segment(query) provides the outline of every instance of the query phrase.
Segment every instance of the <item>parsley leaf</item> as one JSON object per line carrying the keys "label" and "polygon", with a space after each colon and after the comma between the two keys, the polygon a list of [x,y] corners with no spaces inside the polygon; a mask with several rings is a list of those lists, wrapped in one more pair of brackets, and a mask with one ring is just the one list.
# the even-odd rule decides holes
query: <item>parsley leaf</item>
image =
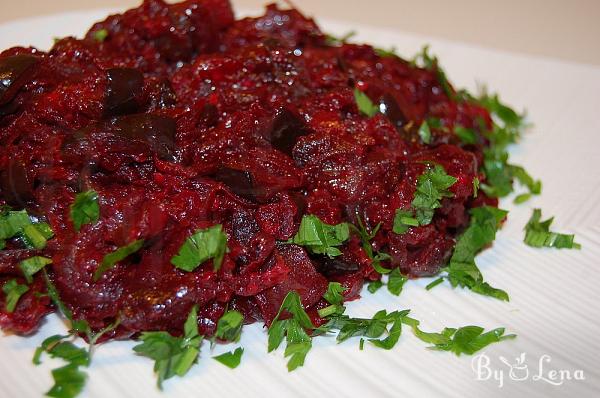
{"label": "parsley leaf", "polygon": [[22,236],[26,247],[40,250],[44,248],[47,244],[47,240],[54,236],[53,232],[50,227],[47,223],[32,223],[34,224],[26,225],[23,229]]}
{"label": "parsley leaf", "polygon": [[451,99],[455,99],[456,95],[453,88],[451,86],[443,69],[439,66],[438,57],[430,55],[429,50],[429,46],[427,45],[422,48],[421,52],[417,53],[411,62],[412,66],[417,66],[426,69],[435,73],[439,83],[442,88],[447,96]]}
{"label": "parsley leaf", "polygon": [[330,225],[323,222],[315,215],[304,215],[301,222],[298,233],[288,242],[307,247],[313,254],[324,254],[331,258],[337,256],[341,255],[341,251],[336,247],[343,244],[349,237],[349,226],[346,222],[335,225]]}
{"label": "parsley leaf", "polygon": [[76,364],[68,364],[68,365],[52,370],[52,376],[54,380],[54,386],[45,394],[50,397],[61,398],[74,398],[83,390],[87,378],[87,374],[81,371]]}
{"label": "parsley leaf", "polygon": [[457,137],[462,141],[462,143],[469,145],[475,145],[477,142],[477,136],[474,130],[469,128],[465,128],[465,127],[459,125],[454,127],[454,132]]}
{"label": "parsley leaf", "polygon": [[412,206],[415,210],[415,215],[420,225],[426,225],[430,223],[433,217],[434,209],[441,207],[441,199],[445,197],[451,197],[454,195],[448,190],[457,180],[456,178],[447,174],[442,166],[435,164],[433,169],[429,169],[418,178],[417,187],[414,198],[412,202]]}
{"label": "parsley leaf", "polygon": [[232,352],[227,352],[212,358],[232,369],[238,367],[241,362],[241,358],[244,352],[244,348],[238,347]]}
{"label": "parsley leaf", "polygon": [[[292,371],[303,365],[307,354],[312,347],[312,340],[305,330],[313,330],[314,326],[302,306],[298,293],[294,291],[290,291],[285,297],[277,314],[269,328],[268,335],[268,352],[275,350],[280,346],[284,338],[286,338],[286,348],[284,354],[285,358],[290,357],[287,365],[288,371]],[[290,314],[291,318],[281,320],[280,316],[285,311]]]}
{"label": "parsley leaf", "polygon": [[361,241],[362,247],[366,254],[371,260],[372,267],[380,274],[386,274],[392,271],[381,266],[381,262],[388,260],[391,258],[387,253],[379,252],[375,254],[370,241],[375,237],[381,226],[381,222],[369,233],[361,218],[357,215],[357,219],[358,227],[351,225],[354,232],[360,237]]}
{"label": "parsley leaf", "polygon": [[393,226],[393,232],[397,234],[402,234],[406,233],[411,226],[419,226],[419,222],[414,216],[412,211],[408,210],[400,209],[396,209]]}
{"label": "parsley leaf", "polygon": [[[371,319],[365,318],[351,318],[345,315],[341,315],[337,314],[329,318],[328,322],[316,330],[316,334],[320,334],[337,330],[338,332],[336,339],[338,343],[348,340],[349,338],[361,336],[368,338],[371,343],[380,348],[388,350],[394,347],[400,337],[402,320],[409,312],[408,310],[398,311],[394,311],[388,314],[384,309],[376,313]],[[387,337],[378,340],[378,338],[387,333]],[[391,322],[392,326],[388,331],[387,327]]]}
{"label": "parsley leaf", "polygon": [[574,242],[574,235],[570,234],[564,234],[553,232],[549,230],[554,218],[552,217],[544,221],[541,221],[542,214],[541,209],[534,209],[532,215],[525,228],[526,231],[524,241],[527,245],[538,248],[545,247],[576,249],[581,249],[581,244]]}
{"label": "parsley leaf", "polygon": [[93,38],[98,42],[102,42],[107,38],[109,33],[108,30],[104,29],[101,29],[93,33]]}
{"label": "parsley leaf", "polygon": [[348,42],[351,38],[357,34],[355,31],[350,31],[339,37],[330,34],[326,34],[325,37],[325,44],[329,46],[340,46]]}
{"label": "parsley leaf", "polygon": [[215,336],[220,339],[233,342],[237,342],[240,337],[243,325],[244,317],[240,312],[233,310],[229,310],[218,320]]}
{"label": "parsley leaf", "polygon": [[[475,255],[482,249],[494,240],[500,223],[505,218],[507,211],[488,206],[484,206],[471,209],[471,221],[469,226],[458,239],[448,266],[441,270],[447,272],[447,278],[453,287],[459,286],[464,288],[468,288],[474,292],[480,294],[493,297],[505,301],[509,301],[509,296],[505,291],[494,288],[484,281],[481,273],[475,263]],[[436,280],[427,286],[429,290],[440,283]]]}
{"label": "parsley leaf", "polygon": [[9,280],[3,285],[2,290],[5,295],[5,308],[8,313],[12,313],[15,309],[18,302],[21,296],[26,293],[30,288],[26,285],[22,285],[18,283],[16,279]]}
{"label": "parsley leaf", "polygon": [[407,232],[410,226],[427,225],[431,223],[436,208],[441,208],[441,200],[445,197],[452,197],[453,193],[448,190],[457,180],[456,178],[447,174],[441,165],[435,164],[433,168],[426,171],[418,177],[416,191],[412,202],[410,210],[398,209],[396,210],[393,229],[394,233],[401,234]]}
{"label": "parsley leaf", "polygon": [[344,299],[343,293],[348,289],[344,287],[338,282],[329,282],[327,290],[323,297],[331,304],[338,305],[342,304]]}
{"label": "parsley leaf", "polygon": [[363,92],[356,88],[354,90],[354,95],[357,106],[360,112],[370,118],[376,115],[380,110],[379,106],[373,103],[371,99]]}
{"label": "parsley leaf", "polygon": [[98,194],[92,190],[88,190],[88,191],[77,194],[73,203],[70,207],[70,216],[76,231],[79,231],[83,225],[96,223],[99,219],[99,210]]}
{"label": "parsley leaf", "polygon": [[163,381],[176,376],[183,377],[189,370],[197,360],[202,342],[203,336],[199,335],[198,330],[197,307],[194,305],[184,325],[184,335],[181,337],[175,337],[168,333],[163,331],[155,332],[143,332],[139,339],[143,342],[132,349],[138,354],[149,357],[155,361],[154,371],[158,374],[158,386],[161,390]]}
{"label": "parsley leaf", "polygon": [[33,283],[33,275],[42,269],[47,265],[52,264],[52,259],[45,257],[39,256],[36,256],[23,260],[19,263],[19,267],[28,283]]}
{"label": "parsley leaf", "polygon": [[399,296],[402,291],[404,284],[408,281],[407,277],[401,274],[399,268],[394,268],[389,276],[387,287],[389,292],[394,295]]}
{"label": "parsley leaf", "polygon": [[425,122],[424,120],[419,128],[418,133],[418,134],[424,144],[430,144],[431,142],[431,131],[428,123],[425,119]]}
{"label": "parsley leaf", "polygon": [[42,249],[46,246],[47,240],[53,237],[53,233],[50,227],[47,223],[39,222],[33,222],[26,210],[16,211],[5,211],[0,214],[0,246],[5,246],[5,240],[15,237],[20,237],[22,241],[27,248]]}
{"label": "parsley leaf", "polygon": [[105,255],[100,265],[94,273],[93,278],[94,281],[98,281],[104,273],[108,270],[112,268],[119,262],[123,260],[132,254],[140,250],[144,243],[144,239],[140,239],[133,242],[125,246],[119,248],[112,252]]}
{"label": "parsley leaf", "polygon": [[502,328],[497,328],[484,333],[484,328],[477,326],[467,326],[457,329],[451,329],[447,328],[441,335],[448,338],[448,342],[440,342],[435,344],[431,349],[454,352],[459,357],[461,354],[472,355],[491,344],[509,339],[513,339],[517,336],[513,334],[508,335],[504,335],[506,329]]}
{"label": "parsley leaf", "polygon": [[367,289],[370,293],[374,293],[380,289],[383,285],[383,282],[380,280],[370,281],[367,287]]}
{"label": "parsley leaf", "polygon": [[213,271],[216,272],[220,269],[224,256],[227,251],[227,236],[223,231],[221,223],[205,229],[198,230],[184,242],[176,256],[172,257],[171,262],[176,268],[189,272],[193,271],[200,265],[209,259],[213,259]]}

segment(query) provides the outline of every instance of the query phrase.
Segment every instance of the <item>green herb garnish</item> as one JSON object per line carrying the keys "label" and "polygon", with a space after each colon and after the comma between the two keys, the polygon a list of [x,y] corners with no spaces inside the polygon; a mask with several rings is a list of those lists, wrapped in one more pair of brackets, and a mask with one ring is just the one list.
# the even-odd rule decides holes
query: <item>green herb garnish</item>
{"label": "green herb garnish", "polygon": [[184,325],[184,335],[181,337],[176,337],[164,331],[152,332],[143,332],[139,339],[143,342],[132,349],[138,354],[149,357],[155,361],[154,370],[157,374],[158,378],[157,384],[161,390],[163,381],[176,376],[183,377],[189,370],[197,360],[203,339],[203,336],[199,335],[198,330],[197,307],[194,305]]}
{"label": "green herb garnish", "polygon": [[379,106],[373,103],[371,99],[363,92],[356,88],[354,90],[354,95],[357,106],[360,112],[370,118],[376,115],[380,110]]}
{"label": "green herb garnish", "polygon": [[220,318],[217,324],[217,328],[215,334],[216,337],[223,340],[233,342],[237,342],[240,337],[243,325],[244,317],[240,312],[233,310],[229,310]]}
{"label": "green herb garnish", "polygon": [[35,256],[24,260],[19,263],[19,267],[28,283],[33,283],[33,275],[42,269],[47,265],[52,264],[52,259],[40,256]]}
{"label": "green herb garnish", "polygon": [[244,348],[238,347],[232,352],[227,352],[217,356],[214,356],[213,358],[224,365],[232,369],[237,368],[241,362],[241,358],[244,352]]}
{"label": "green herb garnish", "polygon": [[[501,300],[508,301],[509,297],[505,291],[494,288],[484,281],[481,273],[475,263],[475,255],[486,246],[494,241],[496,233],[501,221],[506,217],[507,211],[488,206],[484,206],[471,209],[471,222],[469,226],[458,239],[448,266],[441,270],[448,273],[445,277],[453,287],[459,286],[464,288],[468,288],[474,292],[480,294],[493,297]],[[436,280],[427,286],[429,290],[440,283]]]}
{"label": "green herb garnish", "polygon": [[524,241],[527,245],[538,248],[544,247],[548,247],[574,249],[580,249],[582,246],[574,241],[574,235],[570,234],[565,234],[553,232],[549,230],[554,218],[554,216],[544,221],[541,221],[542,214],[541,209],[534,209],[532,215],[525,228],[526,231]]}
{"label": "green herb garnish", "polygon": [[93,33],[93,38],[98,42],[104,42],[106,38],[107,38],[109,33],[108,30],[104,29],[101,29]]}
{"label": "green herb garnish", "polygon": [[79,231],[83,225],[96,223],[99,219],[99,211],[100,211],[98,199],[98,194],[92,190],[88,190],[88,191],[77,194],[73,203],[70,207],[70,216],[76,231]]}
{"label": "green herb garnish", "polygon": [[5,240],[16,237],[20,237],[26,248],[41,250],[47,245],[47,240],[53,237],[53,233],[50,227],[47,223],[39,222],[33,222],[26,210],[16,211],[4,210],[0,216],[0,247],[4,247]]}
{"label": "green herb garnish", "polygon": [[407,277],[401,274],[399,268],[394,268],[388,277],[388,281],[387,286],[390,293],[398,297],[402,291],[404,284],[408,281]]}
{"label": "green herb garnish", "polygon": [[425,119],[425,121],[423,121],[418,131],[418,134],[424,144],[430,144],[431,142],[431,131],[428,123]]}
{"label": "green herb garnish", "polygon": [[337,256],[341,255],[341,251],[337,248],[349,239],[349,226],[346,222],[335,225],[330,225],[323,222],[315,215],[303,215],[298,233],[288,242],[307,247],[313,254],[324,254],[331,258]]}
{"label": "green herb garnish", "polygon": [[176,268],[189,272],[193,271],[200,265],[209,259],[213,259],[213,271],[218,271],[221,267],[224,256],[227,251],[227,235],[223,232],[222,225],[218,224],[206,229],[198,230],[184,242],[176,256],[172,257],[171,262]]}
{"label": "green herb garnish", "polygon": [[19,284],[16,279],[11,279],[3,284],[2,290],[5,295],[5,308],[8,313],[12,313],[15,309],[21,296],[26,293],[30,288],[26,285]]}
{"label": "green herb garnish", "polygon": [[140,250],[144,243],[144,239],[140,239],[133,242],[125,246],[119,248],[112,252],[105,255],[100,265],[94,273],[93,278],[94,281],[98,281],[104,273],[115,266],[119,262],[123,260],[132,254]]}
{"label": "green herb garnish", "polygon": [[[307,354],[312,347],[312,340],[305,330],[313,330],[314,326],[302,306],[298,293],[294,291],[290,291],[285,297],[277,314],[268,330],[268,353],[278,349],[285,337],[286,341],[285,358],[290,357],[287,365],[288,371],[292,371],[303,365]],[[290,314],[290,318],[282,320],[280,318],[284,311]]]}
{"label": "green herb garnish", "polygon": [[400,209],[396,210],[393,229],[394,233],[401,234],[407,232],[410,226],[427,225],[431,223],[436,208],[441,208],[441,200],[445,197],[452,197],[453,193],[448,190],[457,180],[456,178],[447,174],[441,165],[435,163],[434,167],[429,169],[418,177],[417,186],[410,210]]}
{"label": "green herb garnish", "polygon": [[355,31],[350,31],[339,37],[330,34],[326,34],[325,37],[325,44],[329,46],[340,46],[347,43],[350,39],[356,35],[358,33]]}

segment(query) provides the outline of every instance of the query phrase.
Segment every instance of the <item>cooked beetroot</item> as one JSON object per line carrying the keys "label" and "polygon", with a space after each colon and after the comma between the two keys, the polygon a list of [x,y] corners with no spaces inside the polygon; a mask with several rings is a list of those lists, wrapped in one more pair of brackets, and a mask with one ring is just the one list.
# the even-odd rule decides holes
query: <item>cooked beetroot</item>
{"label": "cooked beetroot", "polygon": [[[14,240],[0,254],[0,282],[21,276],[17,263],[35,254],[53,258],[46,270],[76,318],[85,318],[96,331],[120,317],[120,325],[110,338],[131,337],[145,330],[164,330],[178,333],[192,305],[199,305],[201,334],[210,335],[227,306],[243,312],[248,323],[260,320],[270,324],[287,292],[295,289],[311,314],[321,305],[328,281],[338,281],[348,288],[346,299],[358,298],[363,281],[379,278],[356,235],[340,247],[342,255],[333,259],[310,253],[303,247],[284,243],[297,233],[302,215],[312,214],[329,224],[363,221],[370,230],[381,223],[372,247],[391,256],[382,266],[397,267],[410,278],[435,274],[449,258],[457,235],[468,222],[468,208],[490,201],[481,193],[474,201],[472,181],[478,174],[482,148],[478,145],[462,146],[450,133],[435,130],[429,146],[419,140],[418,127],[427,117],[439,117],[445,125],[476,126],[491,119],[485,109],[449,98],[434,71],[418,68],[397,57],[380,57],[371,46],[347,44],[332,47],[314,22],[297,11],[268,6],[265,16],[235,20],[228,0],[190,0],[169,6],[160,0],[147,0],[138,8],[96,23],[84,39],[62,38],[47,52],[17,47],[0,53],[0,72],[5,76],[0,91],[0,201],[47,220],[56,235],[42,251],[25,250]],[[427,161],[438,163],[459,181],[450,188],[455,197],[445,198],[430,224],[397,236],[392,230],[395,209],[410,207],[419,176],[425,171]],[[192,272],[179,271],[170,261],[193,231],[222,223],[230,249],[217,273],[209,260]],[[19,333],[30,333],[53,308],[46,295],[44,279],[38,274],[14,313],[0,312],[0,326]],[[99,194],[100,220],[75,231],[68,210],[78,192],[91,189]],[[145,239],[143,248],[105,272],[97,282],[92,278],[104,255],[137,239]],[[367,94],[382,111],[369,119],[358,110],[354,95],[355,87]]]}

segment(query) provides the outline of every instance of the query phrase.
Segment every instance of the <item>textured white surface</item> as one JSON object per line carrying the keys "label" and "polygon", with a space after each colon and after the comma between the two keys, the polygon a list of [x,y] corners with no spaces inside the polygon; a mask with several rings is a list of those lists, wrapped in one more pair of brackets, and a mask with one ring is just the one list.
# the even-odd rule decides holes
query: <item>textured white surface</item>
{"label": "textured white surface", "polygon": [[[423,320],[424,330],[438,330],[445,326],[481,325],[487,328],[502,326],[519,335],[517,339],[488,347],[485,351],[492,361],[492,368],[505,371],[504,387],[499,388],[496,381],[476,381],[469,357],[429,351],[407,329],[393,350],[385,351],[366,345],[364,351],[359,351],[355,339],[337,346],[332,338],[317,338],[304,367],[288,375],[282,352],[266,354],[266,333],[258,324],[245,328],[241,344],[246,350],[240,367],[233,371],[212,360],[206,344],[200,361],[185,378],[168,380],[162,395],[155,387],[151,361],[133,355],[130,342],[110,343],[97,348],[89,373],[89,379],[83,397],[151,397],[296,396],[497,397],[504,396],[557,397],[562,396],[587,397],[600,396],[600,370],[597,365],[600,354],[600,306],[598,302],[600,243],[600,149],[600,68],[504,53],[364,26],[322,21],[321,25],[328,31],[339,33],[352,29],[360,32],[357,40],[371,42],[384,47],[395,45],[401,54],[412,55],[425,43],[431,43],[455,85],[474,89],[476,81],[483,82],[518,109],[526,108],[535,126],[513,153],[513,161],[524,166],[544,183],[543,195],[517,208],[507,199],[501,205],[510,210],[509,219],[493,248],[478,256],[478,264],[491,284],[507,290],[511,297],[511,303],[503,303],[460,290],[452,290],[445,285],[428,292],[424,290],[427,280],[408,283],[400,298],[391,296],[383,289],[373,296],[365,291],[364,298],[349,305],[350,314],[370,316],[379,309],[412,309],[415,317]],[[39,397],[52,385],[50,370],[58,364],[47,358],[39,368],[30,364],[33,351],[43,338],[65,330],[56,317],[51,317],[37,334],[29,338],[6,336],[0,337],[0,397]],[[28,43],[47,48],[53,36],[82,33],[94,21],[107,12],[90,12],[35,19],[0,26],[0,48]],[[582,251],[533,250],[522,243],[522,229],[534,206],[543,208],[545,216],[556,215],[555,230],[575,233],[583,247]],[[561,387],[530,379],[538,370],[538,359],[546,353],[552,360],[544,365],[544,372],[553,369],[584,370],[585,381],[566,381]],[[530,373],[529,381],[508,381],[508,368],[498,360],[501,355],[512,361],[525,351]],[[228,346],[215,348],[215,354],[233,348]]]}

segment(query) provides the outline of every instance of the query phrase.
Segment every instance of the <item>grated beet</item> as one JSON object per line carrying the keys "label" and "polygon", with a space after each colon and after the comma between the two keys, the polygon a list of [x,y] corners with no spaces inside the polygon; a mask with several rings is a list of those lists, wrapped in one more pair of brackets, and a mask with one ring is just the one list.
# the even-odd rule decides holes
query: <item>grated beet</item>
{"label": "grated beet", "polygon": [[[379,279],[355,235],[342,248],[343,255],[333,260],[309,254],[300,246],[281,244],[296,234],[302,214],[313,214],[330,224],[346,221],[356,224],[358,216],[371,228],[383,224],[372,244],[392,257],[384,266],[395,266],[411,278],[435,274],[449,258],[458,232],[468,223],[468,208],[493,202],[482,194],[474,200],[472,181],[478,174],[482,146],[461,144],[456,135],[434,128],[430,145],[421,144],[417,127],[428,117],[439,117],[446,126],[460,125],[476,129],[480,120],[491,123],[486,109],[449,98],[435,71],[418,68],[397,57],[380,57],[371,46],[350,44],[331,46],[315,23],[297,11],[268,6],[265,16],[235,20],[227,0],[191,0],[169,6],[161,0],[147,0],[139,7],[95,24],[84,39],[61,38],[48,53],[32,48],[13,47],[0,54],[0,72],[8,77],[0,88],[0,185],[2,202],[48,220],[56,235],[42,251],[25,250],[14,240],[0,254],[0,282],[16,277],[23,282],[17,263],[33,255],[45,255],[54,261],[46,269],[76,319],[85,318],[96,331],[120,316],[121,324],[108,338],[125,338],[146,330],[163,330],[178,333],[193,304],[199,304],[200,333],[210,335],[227,306],[243,311],[247,322],[271,322],[287,292],[296,289],[309,313],[315,317],[328,281],[339,281],[347,287],[346,300],[358,298],[364,280]],[[392,233],[394,210],[411,206],[418,176],[425,171],[424,161],[435,161],[459,181],[450,188],[455,197],[445,199],[430,225],[413,228],[402,236]],[[190,274],[177,269],[169,262],[192,231],[221,223],[227,233],[229,250],[217,274],[209,261]],[[44,316],[54,310],[45,293],[45,285],[40,272],[12,314],[0,310],[0,326],[20,334],[34,331]],[[100,221],[75,232],[68,212],[76,194],[91,188],[100,194]],[[93,275],[104,255],[137,239],[145,239],[144,247],[93,282]],[[364,91],[383,111],[369,119],[358,111],[353,89]]]}

